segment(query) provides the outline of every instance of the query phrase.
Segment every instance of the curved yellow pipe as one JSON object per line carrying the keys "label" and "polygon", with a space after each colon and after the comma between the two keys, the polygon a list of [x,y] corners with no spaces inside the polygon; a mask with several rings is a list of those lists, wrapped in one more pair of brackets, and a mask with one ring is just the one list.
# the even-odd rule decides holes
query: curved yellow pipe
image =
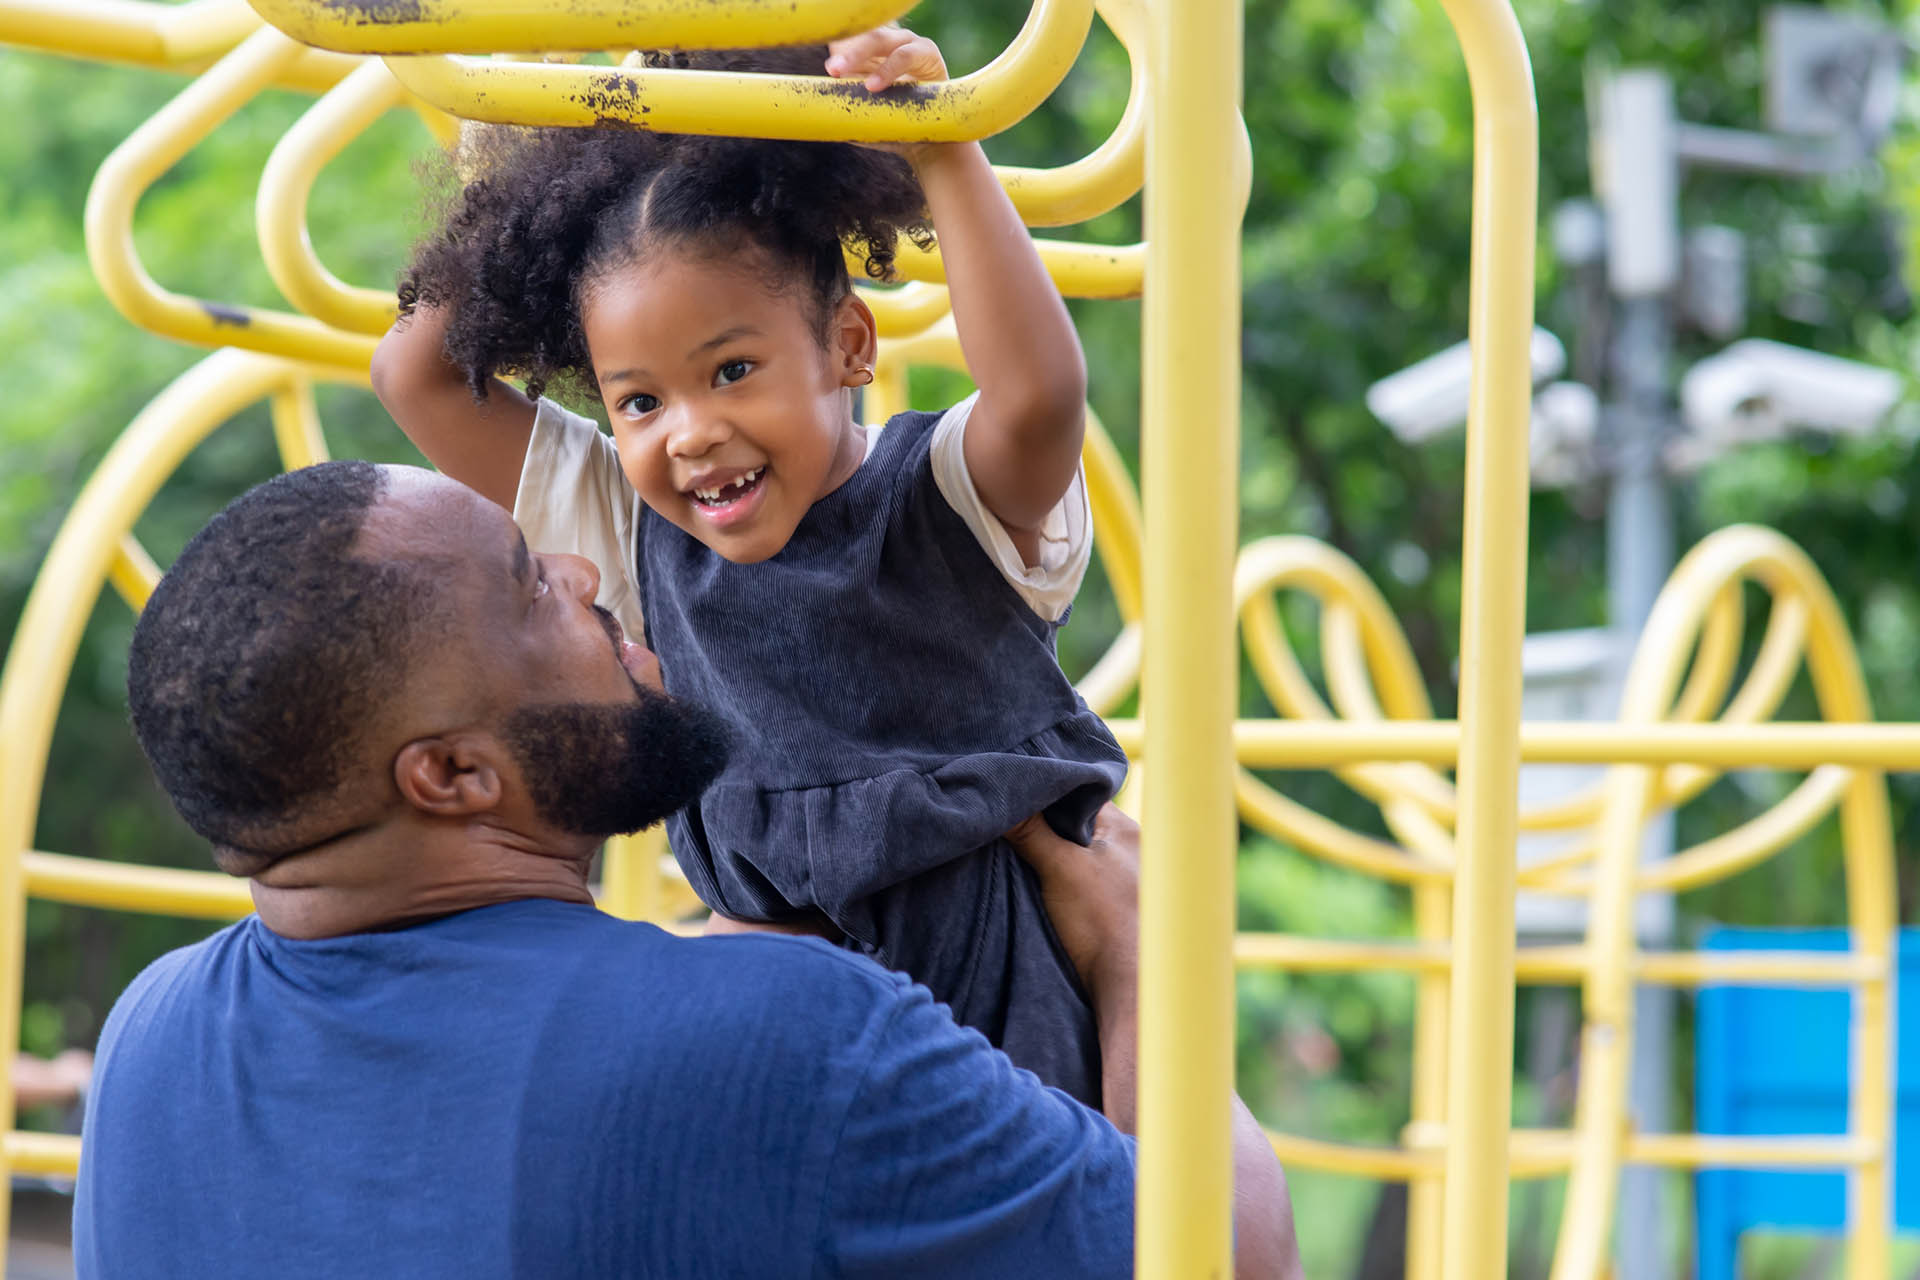
{"label": "curved yellow pipe", "polygon": [[[1657,873],[1696,884],[1686,873],[1730,868],[1744,855],[1769,850],[1820,816],[1834,787],[1844,784],[1841,816],[1854,955],[1875,966],[1891,966],[1894,906],[1891,834],[1882,772],[1874,767],[1817,770],[1790,798],[1757,821],[1702,847],[1691,868],[1674,860],[1642,870],[1639,837],[1649,806],[1653,769],[1630,764],[1609,771],[1589,924],[1590,967],[1582,992],[1585,1017],[1576,1118],[1577,1150],[1552,1274],[1555,1280],[1589,1280],[1602,1270],[1623,1153],[1635,946],[1631,909],[1638,884]],[[1622,718],[1631,723],[1658,720],[1680,684],[1681,667],[1708,604],[1731,584],[1750,577],[1779,597],[1803,601],[1808,616],[1807,665],[1824,716],[1844,723],[1871,717],[1865,686],[1841,613],[1818,573],[1800,550],[1772,531],[1739,526],[1710,536],[1681,562],[1648,621],[1623,697]],[[1872,1149],[1851,1175],[1848,1276],[1884,1275],[1887,1264],[1888,1177],[1884,1151],[1891,1127],[1889,991],[1885,978],[1864,978],[1856,993],[1850,1136]]]}
{"label": "curved yellow pipe", "polygon": [[265,265],[278,288],[294,306],[333,328],[376,336],[389,329],[398,311],[394,292],[352,286],[339,279],[317,259],[307,225],[307,203],[318,174],[345,146],[391,109],[406,104],[409,95],[379,61],[367,61],[315,103],[276,143],[262,171],[255,208],[256,231]]}
{"label": "curved yellow pipe", "polygon": [[1017,212],[1028,226],[1061,226],[1084,222],[1113,209],[1137,193],[1143,185],[1147,104],[1146,9],[1144,0],[1097,0],[1096,9],[1129,55],[1129,94],[1121,117],[1111,134],[1091,153],[1069,164],[1043,169],[998,165],[995,170]]}
{"label": "curved yellow pipe", "polygon": [[[1067,297],[1114,300],[1139,296],[1143,286],[1147,253],[1145,244],[1118,246],[1035,238],[1034,243],[1042,262],[1060,292]],[[944,266],[936,246],[925,250],[908,242],[898,245],[894,262],[895,273],[900,279],[945,284]]]}
{"label": "curved yellow pipe", "polygon": [[[1248,653],[1271,700],[1290,717],[1331,722],[1332,716],[1300,671],[1269,604],[1281,588],[1305,589],[1322,601],[1323,663],[1344,721],[1380,721],[1369,675],[1381,672],[1397,715],[1422,720],[1431,714],[1402,633],[1371,583],[1344,555],[1314,540],[1279,538],[1243,549],[1237,591]],[[1444,826],[1455,818],[1452,789],[1436,772],[1421,766],[1381,764],[1337,768],[1337,773],[1380,805],[1400,841],[1447,865],[1452,855]],[[1756,860],[1819,817],[1807,809],[1807,796],[1795,796],[1778,817],[1764,817],[1698,851],[1687,851],[1678,866],[1658,868],[1640,886],[1710,880]],[[1791,684],[1805,631],[1805,611],[1792,596],[1778,600],[1753,671],[1724,714],[1726,723],[1752,723],[1770,716]],[[1699,719],[1710,712],[1730,685],[1742,621],[1737,582],[1723,585],[1709,607],[1706,626],[1672,719]],[[1589,837],[1519,872],[1518,882],[1553,892],[1583,892],[1587,881],[1564,873],[1591,857],[1595,842]],[[1521,826],[1567,826],[1591,822],[1601,806],[1599,786],[1540,809],[1522,812]],[[1719,775],[1719,770],[1677,764],[1664,771],[1664,785],[1655,803],[1684,803]],[[1310,840],[1308,850],[1319,853],[1322,843]]]}
{"label": "curved yellow pipe", "polygon": [[[393,292],[349,285],[336,277],[317,259],[306,224],[306,204],[317,175],[347,144],[392,108],[412,103],[430,125],[451,119],[428,105],[415,102],[381,62],[367,61],[325,95],[287,131],[275,146],[262,173],[256,205],[256,229],[266,266],[276,285],[298,309],[335,328],[377,337],[389,328],[397,311]],[[944,287],[918,282],[892,289],[856,288],[873,313],[883,338],[918,333],[949,312]]]}
{"label": "curved yellow pipe", "polygon": [[[0,4],[0,44],[81,58],[103,60],[197,75],[262,25],[242,0],[191,0],[179,5],[140,0],[7,0]],[[274,82],[284,88],[321,93],[351,72],[356,60],[337,54],[307,48],[282,71]]]}
{"label": "curved yellow pipe", "polygon": [[[1785,698],[1799,670],[1805,644],[1807,615],[1803,602],[1792,596],[1777,597],[1752,666],[1742,686],[1721,712],[1716,723],[1728,726],[1754,726],[1770,719]],[[1692,673],[1669,721],[1695,720],[1687,695],[1723,682],[1716,668],[1713,681],[1699,680],[1703,661],[1719,662],[1730,647],[1737,647],[1739,633],[1716,639],[1715,632],[1724,629],[1725,601],[1738,601],[1739,582],[1729,582],[1712,604]],[[1656,808],[1684,805],[1720,777],[1724,769],[1690,761],[1670,765],[1660,773],[1650,804]],[[1551,891],[1564,881],[1564,872],[1591,860],[1597,843],[1591,834],[1521,869],[1518,883]],[[1603,802],[1605,779],[1534,813],[1535,820],[1542,829],[1585,825],[1596,820]],[[1731,659],[1727,657],[1726,675],[1731,675]]]}
{"label": "curved yellow pipe", "polygon": [[240,347],[264,353],[351,367],[368,365],[375,341],[371,336],[345,333],[308,317],[199,299],[165,290],[156,283],[140,261],[133,237],[133,218],[138,199],[155,180],[298,57],[302,48],[274,30],[264,28],[244,41],[132,133],[104,160],[90,188],[85,211],[85,234],[90,262],[105,294],[129,321],[163,336],[198,345]]}
{"label": "curved yellow pipe", "polygon": [[[1731,829],[1643,867],[1633,881],[1636,892],[1679,892],[1724,879],[1767,859],[1810,830],[1838,806],[1852,781],[1852,771],[1839,766],[1823,766],[1809,775],[1786,796],[1759,815]],[[1571,874],[1540,880],[1534,887],[1543,892],[1582,895],[1592,890],[1592,874]]]}
{"label": "curved yellow pipe", "polygon": [[[402,83],[426,102],[462,118],[498,123],[572,127],[611,124],[669,132],[786,139],[876,142],[973,141],[1002,131],[1026,116],[1053,92],[1073,64],[1090,28],[1094,0],[1036,0],[1025,24],[1005,50],[984,68],[954,80],[869,94],[859,83],[814,76],[772,76],[688,70],[491,61],[457,57],[389,57],[388,64]],[[602,47],[607,41],[592,41],[579,47]]]}
{"label": "curved yellow pipe", "polygon": [[[1236,809],[1248,824],[1330,862],[1385,881],[1413,883],[1422,881],[1446,884],[1453,874],[1448,864],[1412,857],[1407,850],[1377,838],[1362,835],[1282,795],[1244,769],[1234,769]],[[1130,753],[1145,761],[1144,753]]]}
{"label": "curved yellow pipe", "polygon": [[1101,420],[1088,405],[1082,459],[1087,475],[1089,503],[1095,532],[1095,544],[1122,620],[1131,626],[1143,615],[1141,561],[1144,536],[1143,519],[1136,487],[1125,462]]}
{"label": "curved yellow pipe", "polygon": [[[243,0],[187,0],[179,5],[151,0],[5,0],[0,3],[0,46],[193,75],[202,71],[262,25]],[[351,71],[357,59],[309,48],[277,78],[277,86],[315,94],[326,90]]]}
{"label": "curved yellow pipe", "polygon": [[822,43],[889,23],[911,9],[913,0],[721,0],[697,4],[668,0],[433,0],[390,8],[353,0],[249,0],[254,10],[275,26],[305,44],[346,53],[375,55],[478,53],[509,49],[530,52],[556,52],[608,48],[713,48]]}
{"label": "curved yellow pipe", "polygon": [[10,0],[0,7],[0,43],[55,53],[161,67],[214,57],[227,51],[260,25],[243,0],[194,0],[178,5],[153,3],[148,0]]}
{"label": "curved yellow pipe", "polygon": [[876,288],[856,284],[855,292],[874,314],[878,336],[882,339],[907,338],[924,331],[951,313],[947,290],[943,286],[915,282],[896,288]]}
{"label": "curved yellow pipe", "polygon": [[125,603],[136,612],[142,610],[161,576],[161,572],[151,556],[132,534],[123,534],[108,572],[109,580]]}

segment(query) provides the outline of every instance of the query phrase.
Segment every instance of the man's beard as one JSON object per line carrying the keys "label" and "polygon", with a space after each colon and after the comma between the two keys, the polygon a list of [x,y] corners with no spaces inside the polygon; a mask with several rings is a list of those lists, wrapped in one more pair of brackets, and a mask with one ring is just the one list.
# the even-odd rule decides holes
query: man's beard
{"label": "man's beard", "polygon": [[681,701],[635,682],[636,702],[627,704],[551,704],[521,708],[508,719],[503,736],[521,768],[541,819],[572,834],[608,836],[646,829],[692,802],[717,777],[727,760],[728,736],[722,719],[704,707]]}

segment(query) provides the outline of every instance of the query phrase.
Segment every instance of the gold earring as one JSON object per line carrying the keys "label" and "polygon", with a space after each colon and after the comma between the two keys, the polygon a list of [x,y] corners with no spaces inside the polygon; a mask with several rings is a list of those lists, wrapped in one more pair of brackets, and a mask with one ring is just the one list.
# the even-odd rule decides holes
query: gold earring
{"label": "gold earring", "polygon": [[868,365],[861,365],[854,372],[854,386],[865,386],[874,382],[874,372],[872,367]]}

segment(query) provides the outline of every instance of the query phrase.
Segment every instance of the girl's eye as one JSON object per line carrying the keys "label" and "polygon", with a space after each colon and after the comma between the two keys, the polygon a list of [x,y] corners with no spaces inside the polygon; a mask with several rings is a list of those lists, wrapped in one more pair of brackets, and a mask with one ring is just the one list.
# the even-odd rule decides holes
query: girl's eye
{"label": "girl's eye", "polygon": [[659,408],[661,403],[657,397],[642,393],[629,397],[621,407],[636,414],[643,415],[649,414]]}
{"label": "girl's eye", "polygon": [[743,360],[734,360],[723,364],[716,373],[716,384],[721,385],[727,385],[738,381],[745,377],[752,366],[751,362]]}

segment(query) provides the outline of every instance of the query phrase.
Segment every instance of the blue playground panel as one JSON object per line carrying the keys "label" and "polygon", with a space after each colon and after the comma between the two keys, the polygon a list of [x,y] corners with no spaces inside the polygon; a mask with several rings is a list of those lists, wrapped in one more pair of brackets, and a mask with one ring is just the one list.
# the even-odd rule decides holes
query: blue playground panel
{"label": "blue playground panel", "polygon": [[[1729,1135],[1844,1134],[1847,1122],[1851,997],[1850,990],[1719,986],[1700,989],[1697,1006],[1696,1120],[1700,1133]],[[1846,1222],[1845,1174],[1713,1169],[1696,1174],[1697,1280],[1735,1280],[1739,1235],[1755,1227],[1838,1233]],[[1901,930],[1897,939],[1896,1032],[1896,1108],[1894,1158],[1895,1229],[1920,1230],[1920,1082],[1919,1070],[1907,1071],[1907,1064],[1920,1064],[1920,1017],[1902,1018],[1898,992],[1920,982],[1920,930]],[[1702,943],[1707,950],[1848,950],[1846,930],[1727,928],[1713,930]]]}

